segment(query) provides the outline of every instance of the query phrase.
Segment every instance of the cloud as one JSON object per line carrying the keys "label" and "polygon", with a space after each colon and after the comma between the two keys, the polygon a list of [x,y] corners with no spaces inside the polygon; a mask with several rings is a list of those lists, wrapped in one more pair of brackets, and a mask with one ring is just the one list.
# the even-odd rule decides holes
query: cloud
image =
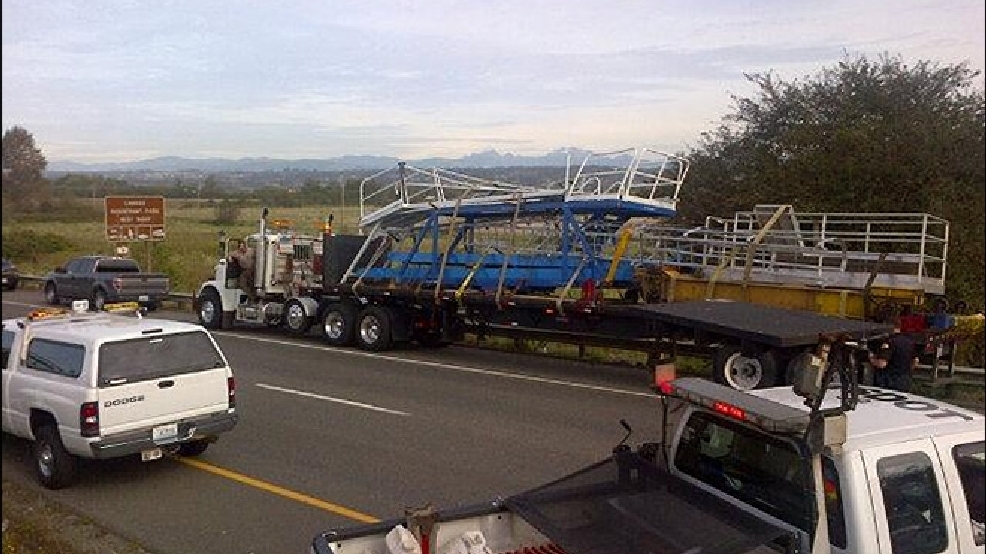
{"label": "cloud", "polygon": [[222,155],[303,157],[361,153],[400,155],[435,147],[424,155],[461,155],[473,148],[504,147],[551,150],[561,145],[619,147],[640,143],[685,145],[717,121],[730,107],[730,95],[752,92],[742,74],[774,71],[789,79],[813,74],[850,54],[899,53],[911,60],[926,59],[984,67],[983,2],[968,0],[942,3],[912,0],[858,3],[841,0],[773,4],[734,0],[658,3],[632,0],[596,3],[500,1],[317,1],[215,3],[186,0],[157,2],[3,1],[3,119],[5,127],[20,125],[32,132],[50,159],[91,159],[122,152],[191,155],[222,151]]}

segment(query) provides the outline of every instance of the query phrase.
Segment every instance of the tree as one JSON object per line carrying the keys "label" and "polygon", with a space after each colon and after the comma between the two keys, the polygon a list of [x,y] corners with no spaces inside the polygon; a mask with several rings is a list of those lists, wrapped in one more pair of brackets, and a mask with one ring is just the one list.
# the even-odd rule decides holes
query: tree
{"label": "tree", "polygon": [[43,176],[47,162],[40,149],[36,147],[33,136],[21,126],[14,126],[5,132],[2,139],[2,167],[3,171],[2,188],[5,203],[9,201],[22,208],[38,208],[50,199],[50,188]]}
{"label": "tree", "polygon": [[986,151],[984,139],[986,106],[983,92],[971,86],[979,73],[962,64],[943,67],[924,60],[909,68],[898,58],[884,55],[873,61],[865,57],[849,58],[814,77],[788,83],[769,73],[746,77],[760,89],[757,98],[733,97],[735,112],[727,116],[716,130],[703,134],[699,146],[691,151],[690,183],[682,192],[682,217],[698,221],[707,214],[726,215],[758,203],[791,204],[800,211],[840,212],[928,212],[951,221],[948,295],[983,310],[984,266],[984,206],[986,202]]}

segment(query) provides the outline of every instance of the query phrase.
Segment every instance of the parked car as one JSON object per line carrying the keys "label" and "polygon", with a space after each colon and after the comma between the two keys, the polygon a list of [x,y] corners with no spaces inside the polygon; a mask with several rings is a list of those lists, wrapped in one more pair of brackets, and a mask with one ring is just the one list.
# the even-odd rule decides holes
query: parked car
{"label": "parked car", "polygon": [[2,262],[2,286],[3,290],[14,290],[17,286],[20,276],[19,272],[15,265],[9,260],[3,257]]}
{"label": "parked car", "polygon": [[170,280],[166,274],[142,272],[136,261],[129,258],[109,256],[84,256],[73,259],[44,276],[42,286],[46,302],[52,305],[63,304],[82,299],[89,300],[91,307],[98,312],[106,303],[129,302],[137,302],[151,310],[156,309],[167,296],[170,290]]}

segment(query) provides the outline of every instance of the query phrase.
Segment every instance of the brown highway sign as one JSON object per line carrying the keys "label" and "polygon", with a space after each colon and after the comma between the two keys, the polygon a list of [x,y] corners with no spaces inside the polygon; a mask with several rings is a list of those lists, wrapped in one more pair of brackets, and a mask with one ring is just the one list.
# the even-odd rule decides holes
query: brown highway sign
{"label": "brown highway sign", "polygon": [[105,208],[106,237],[109,242],[160,241],[165,240],[165,202],[163,197],[113,196],[104,197]]}

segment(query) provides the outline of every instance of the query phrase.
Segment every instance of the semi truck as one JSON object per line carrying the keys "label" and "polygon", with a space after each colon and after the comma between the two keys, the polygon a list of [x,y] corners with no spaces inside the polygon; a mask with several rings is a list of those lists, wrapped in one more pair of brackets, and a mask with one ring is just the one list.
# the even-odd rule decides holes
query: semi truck
{"label": "semi truck", "polygon": [[[229,261],[229,240],[222,241],[214,276],[200,285],[194,302],[201,324],[214,329],[245,323],[282,327],[289,333],[306,336],[314,327],[328,344],[377,351],[412,343],[431,348],[452,344],[470,333],[646,351],[650,365],[664,364],[683,353],[711,356],[716,380],[742,390],[792,381],[806,352],[816,345],[818,334],[843,329],[861,335],[887,332],[891,324],[871,321],[857,306],[861,301],[921,305],[925,292],[942,292],[945,260],[940,238],[926,213],[898,219],[882,214],[838,214],[805,216],[786,206],[753,210],[714,236],[710,229],[679,230],[658,224],[674,216],[688,160],[646,149],[589,155],[578,167],[567,168],[559,183],[523,185],[493,181],[441,169],[422,170],[404,164],[369,177],[360,184],[360,217],[358,234],[299,233],[288,220],[269,219],[265,208],[257,232],[246,238],[255,255],[254,281],[244,291]],[[696,281],[711,292],[736,287],[749,291],[741,296],[694,295]],[[773,288],[773,297],[801,302],[764,302],[764,288]],[[827,301],[804,305],[825,292]]]}
{"label": "semi truck", "polygon": [[606,459],[544,485],[479,505],[442,510],[426,506],[382,522],[320,532],[312,539],[311,554],[592,553],[608,552],[670,554],[713,552],[718,554],[821,553],[897,554],[904,553],[982,553],[986,547],[986,460],[984,456],[984,415],[912,394],[860,385],[856,378],[864,347],[839,335],[821,338],[794,386],[742,391],[694,377],[675,378],[670,371],[655,372],[655,415],[662,424],[660,435],[631,448],[625,436]]}

